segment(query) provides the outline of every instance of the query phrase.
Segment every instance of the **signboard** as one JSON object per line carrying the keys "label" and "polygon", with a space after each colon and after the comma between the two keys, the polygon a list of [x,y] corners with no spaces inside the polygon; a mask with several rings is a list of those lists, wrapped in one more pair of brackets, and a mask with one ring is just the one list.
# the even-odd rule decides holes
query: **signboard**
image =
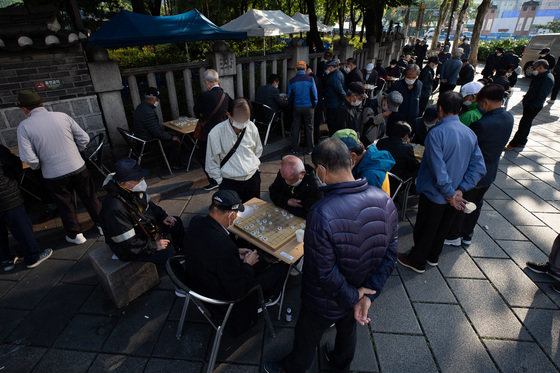
{"label": "signboard", "polygon": [[35,83],[35,87],[38,91],[51,90],[58,89],[62,87],[62,82],[61,84],[60,80],[56,79],[57,80],[51,80],[39,81]]}

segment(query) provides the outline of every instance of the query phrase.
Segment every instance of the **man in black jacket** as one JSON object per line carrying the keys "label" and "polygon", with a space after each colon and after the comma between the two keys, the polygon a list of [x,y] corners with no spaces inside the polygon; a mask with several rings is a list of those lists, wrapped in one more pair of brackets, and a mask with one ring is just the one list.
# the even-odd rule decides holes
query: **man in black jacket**
{"label": "man in black jacket", "polygon": [[[133,131],[135,136],[147,141],[156,138],[160,139],[167,157],[168,157],[173,169],[178,169],[185,168],[181,165],[180,152],[180,141],[179,137],[166,132],[160,124],[155,110],[159,105],[159,91],[153,87],[148,87],[144,95],[144,101],[136,107],[133,117]],[[157,144],[151,144],[151,146],[157,147]]]}
{"label": "man in black jacket", "polygon": [[433,82],[435,73],[435,69],[438,65],[438,61],[437,57],[433,56],[428,58],[428,63],[421,71],[418,79],[422,83],[422,87],[419,102],[419,107],[418,116],[422,116],[425,110],[428,103],[433,90]]}
{"label": "man in black jacket", "polygon": [[555,66],[556,61],[554,56],[551,54],[550,53],[550,49],[548,48],[543,48],[539,54],[539,59],[543,59],[547,61],[549,70],[553,70]]}
{"label": "man in black jacket", "polygon": [[467,58],[463,56],[462,61],[462,67],[459,73],[458,79],[457,81],[457,85],[461,85],[461,86],[474,80],[475,72],[475,70],[473,66],[468,62],[468,58]]}
{"label": "man in black jacket", "polygon": [[482,71],[482,75],[485,79],[493,75],[495,69],[496,70],[501,64],[501,62],[503,58],[503,52],[504,52],[503,48],[497,48],[496,51],[488,56],[486,62],[484,69]]}
{"label": "man in black jacket", "polygon": [[287,108],[288,104],[287,100],[283,100],[280,96],[279,90],[278,89],[280,81],[280,77],[276,74],[271,74],[268,79],[267,84],[259,87],[256,92],[255,98],[255,102],[269,106],[272,110],[273,113],[279,112],[282,109]]}
{"label": "man in black jacket", "polygon": [[216,124],[223,122],[227,119],[227,113],[231,111],[231,106],[233,101],[230,97],[220,86],[219,75],[214,69],[209,69],[204,72],[204,82],[207,90],[199,95],[197,102],[194,107],[194,111],[196,116],[205,123],[201,136],[197,143],[198,149],[197,154],[199,162],[207,177],[209,184],[203,188],[209,191],[218,188],[218,183],[209,177],[205,170],[206,154],[208,134]]}
{"label": "man in black jacket", "polygon": [[344,68],[345,76],[345,82],[347,90],[351,83],[356,82],[362,83],[363,85],[363,76],[361,70],[357,69],[356,62],[354,58],[349,58],[346,60],[346,64]]}
{"label": "man in black jacket", "polygon": [[491,84],[482,88],[477,95],[477,103],[485,113],[482,118],[470,125],[477,137],[479,147],[483,155],[487,172],[473,189],[465,192],[463,198],[468,201],[475,203],[477,207],[475,211],[468,215],[463,212],[458,213],[449,232],[446,237],[444,244],[456,246],[470,246],[473,232],[481,211],[484,195],[496,178],[500,156],[513,128],[514,117],[501,106],[505,91],[501,85]]}
{"label": "man in black jacket", "polygon": [[554,100],[555,101],[559,91],[560,91],[560,57],[559,57],[557,62],[554,67],[553,72],[554,79],[555,79],[550,99],[549,98],[548,103],[554,103]]}
{"label": "man in black jacket", "polygon": [[[9,149],[0,144],[0,260],[3,271],[7,272],[14,269],[18,259],[24,259],[27,268],[35,268],[52,255],[52,249],[48,249],[42,250],[36,240],[33,231],[31,221],[25,210],[23,197],[20,192],[18,180],[22,171],[22,164],[19,158],[12,154]],[[18,258],[12,254],[9,247],[8,229],[23,249],[24,258]]]}
{"label": "man in black jacket", "polygon": [[354,130],[358,133],[360,132],[358,107],[359,109],[362,104],[362,99],[365,91],[362,83],[356,82],[352,82],[349,86],[346,92],[346,97],[337,108],[334,118],[334,122],[337,126],[332,129],[335,132],[341,129],[349,128]]}
{"label": "man in black jacket", "polygon": [[317,179],[310,167],[306,167],[301,159],[292,155],[288,155],[282,158],[281,167],[274,182],[269,186],[270,197],[273,203],[295,215],[305,219],[308,212],[315,202],[322,198],[322,193],[319,189],[319,184]]}
{"label": "man in black jacket", "polygon": [[[189,283],[193,290],[197,291],[206,296],[223,300],[234,300],[242,297],[255,285],[260,284],[265,298],[277,300],[282,288],[282,281],[287,274],[288,266],[282,263],[277,263],[269,266],[259,262],[262,268],[258,268],[257,262],[261,260],[257,251],[244,248],[239,248],[230,236],[228,229],[236,220],[238,212],[243,212],[245,209],[239,196],[235,191],[227,190],[220,190],[213,195],[208,215],[204,216],[200,215],[193,217],[186,232],[185,239],[189,241],[185,245],[185,251],[186,261],[185,266]],[[248,327],[250,323],[256,318],[257,308],[252,299],[238,306],[234,307],[230,327],[234,328],[233,333],[237,334]]]}
{"label": "man in black jacket", "polygon": [[102,203],[101,220],[106,242],[121,261],[148,261],[163,265],[167,259],[175,254],[175,250],[180,251],[183,244],[183,229],[182,220],[178,217],[169,216],[163,209],[152,202],[146,191],[147,187],[144,177],[148,175],[148,170],[142,169],[132,158],[123,158],[115,163],[115,173],[108,176],[103,185],[108,194]]}
{"label": "man in black jacket", "polygon": [[411,64],[407,66],[405,73],[405,78],[396,82],[390,87],[389,92],[394,91],[400,92],[403,98],[403,101],[399,108],[398,112],[392,113],[389,119],[388,131],[389,130],[390,124],[401,120],[406,122],[413,126],[419,113],[419,100],[423,85],[418,79],[420,71],[417,65]]}
{"label": "man in black jacket", "polygon": [[518,129],[515,135],[506,148],[506,150],[513,150],[516,148],[523,148],[527,142],[527,139],[534,119],[543,107],[546,98],[550,93],[554,84],[554,78],[549,71],[549,66],[547,60],[538,60],[533,64],[534,76],[531,81],[530,86],[522,101],[523,105],[523,115],[519,123]]}

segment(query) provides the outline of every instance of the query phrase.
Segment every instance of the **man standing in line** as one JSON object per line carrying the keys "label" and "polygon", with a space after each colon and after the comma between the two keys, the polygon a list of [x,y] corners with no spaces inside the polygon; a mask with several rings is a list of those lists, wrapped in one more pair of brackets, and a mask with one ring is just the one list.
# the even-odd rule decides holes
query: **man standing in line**
{"label": "man standing in line", "polygon": [[292,103],[293,107],[292,140],[292,151],[296,152],[300,142],[300,128],[303,125],[305,131],[306,143],[304,152],[310,155],[313,148],[313,129],[314,123],[313,121],[314,109],[318,101],[318,95],[315,83],[312,77],[306,74],[307,64],[303,61],[298,61],[296,65],[296,76],[289,81],[288,92],[288,101]]}
{"label": "man standing in line", "polygon": [[337,126],[335,120],[337,109],[346,98],[345,85],[345,78],[341,71],[336,67],[337,65],[336,60],[327,61],[325,72],[327,76],[325,87],[325,93],[324,97],[326,110],[326,118],[329,131],[329,136],[336,132]]}

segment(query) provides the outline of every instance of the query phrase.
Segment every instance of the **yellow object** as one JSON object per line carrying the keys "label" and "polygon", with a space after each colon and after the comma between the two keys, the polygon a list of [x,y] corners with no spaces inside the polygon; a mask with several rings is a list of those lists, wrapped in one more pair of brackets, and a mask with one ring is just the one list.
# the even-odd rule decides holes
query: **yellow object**
{"label": "yellow object", "polygon": [[382,185],[381,189],[385,191],[389,196],[391,195],[390,192],[390,185],[388,173],[386,173],[386,177]]}

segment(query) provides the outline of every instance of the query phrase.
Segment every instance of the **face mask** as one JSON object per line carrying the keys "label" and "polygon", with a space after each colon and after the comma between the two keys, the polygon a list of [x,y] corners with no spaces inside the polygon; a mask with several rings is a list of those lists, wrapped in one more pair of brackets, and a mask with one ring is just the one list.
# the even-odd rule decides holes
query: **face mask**
{"label": "face mask", "polygon": [[292,187],[296,187],[301,184],[301,183],[303,179],[299,179],[296,183],[292,184],[287,184]]}
{"label": "face mask", "polygon": [[245,128],[248,124],[249,122],[248,120],[244,122],[238,122],[234,120],[233,121],[232,123],[233,127],[234,127],[241,130]]}
{"label": "face mask", "polygon": [[542,58],[546,56],[547,55],[542,54],[538,56],[541,58]]}
{"label": "face mask", "polygon": [[428,130],[432,128],[434,126],[435,126],[436,123],[432,123],[432,124],[425,123],[425,125]]}
{"label": "face mask", "polygon": [[388,111],[388,105],[384,103],[383,103],[382,107],[383,111]]}
{"label": "face mask", "polygon": [[145,192],[147,189],[147,184],[145,180],[142,180],[130,190],[133,192]]}
{"label": "face mask", "polygon": [[362,104],[362,100],[358,100],[353,102],[352,101],[351,105],[356,107],[361,105]]}
{"label": "face mask", "polygon": [[406,79],[405,77],[405,83],[408,85],[413,85],[416,81],[418,79]]}
{"label": "face mask", "polygon": [[345,72],[348,73],[351,71],[349,67],[345,66],[344,69]]}
{"label": "face mask", "polygon": [[320,187],[324,187],[327,186],[326,181],[326,168],[325,168],[324,167],[325,166],[320,166],[322,167],[325,169],[325,173],[324,178],[325,176],[325,180],[321,180],[318,175],[318,172],[317,174],[317,178],[319,181],[319,185]]}
{"label": "face mask", "polygon": [[497,53],[497,56],[501,56],[503,54],[501,53]]}
{"label": "face mask", "polygon": [[396,67],[396,65],[390,65],[391,69],[392,68]]}
{"label": "face mask", "polygon": [[509,77],[513,74],[511,73],[506,73],[505,76],[507,77]]}
{"label": "face mask", "polygon": [[463,103],[464,105],[469,106],[473,103],[469,100],[465,100]]}
{"label": "face mask", "polygon": [[158,106],[160,105],[159,101],[157,101],[153,104],[154,108],[160,107]]}
{"label": "face mask", "polygon": [[330,74],[330,70],[325,70],[324,73],[325,71],[325,75],[329,75]]}
{"label": "face mask", "polygon": [[532,73],[533,76],[536,76],[540,73],[536,70],[533,70]]}
{"label": "face mask", "polygon": [[235,221],[235,216],[231,222],[229,222],[229,220],[233,215],[234,217],[234,213],[233,212],[229,212],[231,213],[228,216],[228,225],[226,229],[228,229],[229,230],[233,225]]}

